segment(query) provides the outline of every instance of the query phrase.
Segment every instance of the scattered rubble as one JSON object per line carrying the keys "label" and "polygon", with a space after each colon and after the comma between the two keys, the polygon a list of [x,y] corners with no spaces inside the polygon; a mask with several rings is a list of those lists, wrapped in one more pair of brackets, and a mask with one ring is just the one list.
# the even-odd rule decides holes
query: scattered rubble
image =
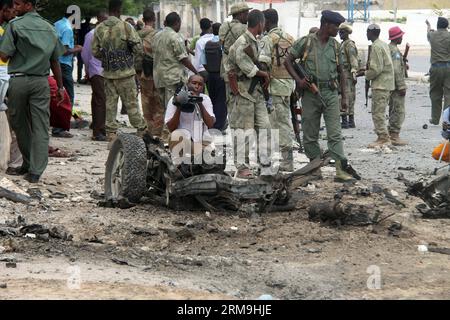
{"label": "scattered rubble", "polygon": [[358,226],[365,226],[378,223],[380,213],[373,208],[361,205],[345,204],[339,201],[334,202],[322,203],[316,203],[311,206],[309,210],[309,219],[312,221],[326,223],[335,226],[347,225]]}

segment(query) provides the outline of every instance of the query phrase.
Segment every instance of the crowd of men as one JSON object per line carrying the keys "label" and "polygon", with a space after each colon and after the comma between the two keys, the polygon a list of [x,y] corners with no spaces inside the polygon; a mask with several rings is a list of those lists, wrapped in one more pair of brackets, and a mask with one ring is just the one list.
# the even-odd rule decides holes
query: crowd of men
{"label": "crowd of men", "polygon": [[[231,21],[220,24],[205,18],[200,21],[201,33],[190,46],[180,33],[182,19],[175,11],[165,16],[163,30],[155,29],[156,16],[151,9],[145,9],[142,23],[121,20],[122,0],[109,0],[109,10],[101,10],[97,15],[98,25],[84,36],[83,45],[74,45],[72,28],[66,16],[55,24],[55,29],[35,12],[36,0],[14,0],[14,7],[18,17],[3,27],[6,31],[0,43],[0,59],[6,63],[9,77],[8,103],[10,124],[16,135],[23,158],[23,165],[10,173],[25,176],[28,181],[37,183],[47,164],[49,97],[47,78],[50,68],[58,85],[58,97],[62,99],[65,87],[73,106],[73,56],[80,53],[92,91],[93,141],[115,141],[119,127],[117,116],[119,97],[125,106],[131,124],[140,136],[147,132],[170,144],[170,133],[182,128],[190,131],[193,140],[202,140],[195,131],[195,120],[203,123],[202,133],[212,128],[223,131],[228,127],[234,130],[278,131],[281,158],[280,171],[293,171],[293,118],[292,105],[301,99],[303,143],[306,156],[311,160],[324,156],[319,144],[321,118],[325,120],[329,154],[336,162],[336,181],[347,182],[353,179],[344,150],[342,129],[355,128],[355,103],[357,78],[363,76],[372,89],[372,115],[377,140],[368,146],[374,148],[390,144],[401,146],[408,144],[399,136],[405,117],[407,60],[399,49],[404,33],[398,26],[389,30],[389,45],[380,39],[380,26],[373,24],[367,28],[367,37],[371,42],[367,62],[362,62],[355,43],[350,38],[353,29],[338,12],[323,10],[319,27],[297,41],[279,26],[279,17],[276,10],[253,10],[245,3],[234,4],[230,11]],[[428,36],[432,49],[430,94],[433,106],[431,124],[438,124],[442,113],[442,99],[450,106],[450,39],[447,19],[439,18],[437,31],[429,29]],[[236,176],[246,178],[253,176],[249,155],[251,144],[248,138],[244,143],[234,143]],[[258,156],[259,175],[273,174],[270,152]],[[197,99],[193,106],[180,92],[184,88]],[[71,137],[64,129],[52,128],[54,137]],[[266,138],[256,142],[258,148],[271,150]],[[385,116],[387,106],[389,111],[389,124]],[[142,110],[139,105],[139,89],[141,94]],[[334,38],[339,34],[342,42]]]}

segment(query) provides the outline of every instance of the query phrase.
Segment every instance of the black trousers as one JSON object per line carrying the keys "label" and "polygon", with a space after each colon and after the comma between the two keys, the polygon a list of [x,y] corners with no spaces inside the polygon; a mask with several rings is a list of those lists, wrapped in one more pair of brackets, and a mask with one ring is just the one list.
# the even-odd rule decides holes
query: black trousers
{"label": "black trousers", "polygon": [[101,134],[106,135],[105,127],[106,113],[106,96],[105,92],[104,79],[102,76],[97,75],[90,78],[92,90],[91,108],[92,114],[92,118],[93,136],[95,137]]}
{"label": "black trousers", "polygon": [[216,119],[214,126],[214,128],[219,130],[223,130],[226,124],[227,116],[226,93],[225,83],[223,78],[221,78],[220,73],[209,73],[208,76],[207,86],[210,97],[213,105],[213,109]]}

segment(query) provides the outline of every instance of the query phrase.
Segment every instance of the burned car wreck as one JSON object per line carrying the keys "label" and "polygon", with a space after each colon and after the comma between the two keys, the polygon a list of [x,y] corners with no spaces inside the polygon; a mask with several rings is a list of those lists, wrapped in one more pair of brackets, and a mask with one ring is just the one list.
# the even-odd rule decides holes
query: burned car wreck
{"label": "burned car wreck", "polygon": [[105,197],[107,202],[116,202],[124,201],[132,203],[146,202],[165,206],[177,210],[185,210],[202,208],[212,211],[238,211],[250,205],[258,212],[264,212],[272,210],[287,210],[296,208],[291,202],[292,196],[292,190],[318,178],[317,171],[329,162],[327,159],[317,159],[301,169],[289,174],[279,174],[268,177],[259,177],[247,180],[236,179],[224,172],[224,166],[184,165],[178,166],[174,165],[170,153],[159,140],[147,135],[142,138],[129,134],[120,134],[113,144],[106,164],[105,183]]}

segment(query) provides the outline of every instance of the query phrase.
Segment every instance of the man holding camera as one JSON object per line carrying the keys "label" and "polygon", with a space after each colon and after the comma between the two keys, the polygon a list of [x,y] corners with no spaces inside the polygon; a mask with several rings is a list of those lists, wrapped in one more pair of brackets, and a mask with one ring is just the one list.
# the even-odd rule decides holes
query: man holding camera
{"label": "man holding camera", "polygon": [[131,125],[137,129],[139,134],[143,133],[147,127],[145,122],[139,111],[138,102],[138,95],[135,80],[134,56],[142,53],[142,46],[141,39],[133,27],[126,22],[120,19],[122,4],[122,0],[110,0],[109,5],[109,18],[105,21],[98,25],[95,32],[92,47],[93,56],[102,61],[102,65],[104,70],[103,74],[105,81],[106,105],[106,131],[109,142],[115,139],[117,130],[119,125],[116,119],[117,113],[118,98],[120,97],[122,101],[127,107],[128,115]]}
{"label": "man holding camera", "polygon": [[[204,87],[204,79],[199,75],[192,75],[189,79],[187,87],[188,91],[182,90],[169,100],[165,116],[165,123],[171,133],[179,129],[185,130],[191,140],[195,143],[203,143],[205,137],[205,133],[214,126],[215,121],[215,117],[211,100],[207,95],[202,94]],[[171,150],[180,142],[176,139],[170,139],[169,146]]]}

